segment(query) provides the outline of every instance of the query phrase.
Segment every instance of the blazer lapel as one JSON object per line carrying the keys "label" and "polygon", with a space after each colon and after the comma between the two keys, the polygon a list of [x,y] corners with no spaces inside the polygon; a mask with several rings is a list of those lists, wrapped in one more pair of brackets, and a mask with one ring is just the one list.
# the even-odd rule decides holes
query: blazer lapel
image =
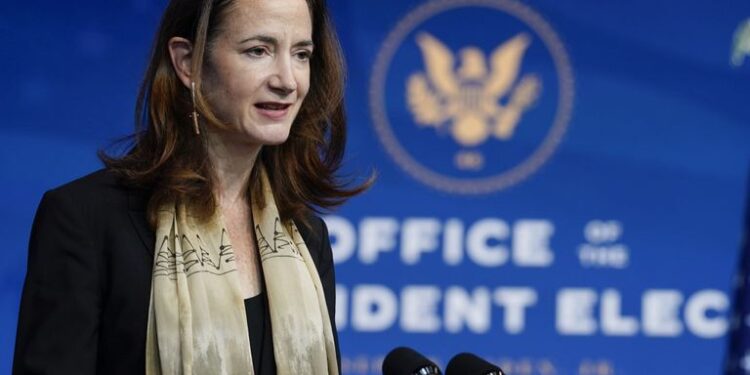
{"label": "blazer lapel", "polygon": [[155,241],[155,234],[148,224],[146,217],[146,208],[148,200],[146,193],[143,191],[130,190],[128,194],[129,217],[143,245],[144,250],[153,258]]}

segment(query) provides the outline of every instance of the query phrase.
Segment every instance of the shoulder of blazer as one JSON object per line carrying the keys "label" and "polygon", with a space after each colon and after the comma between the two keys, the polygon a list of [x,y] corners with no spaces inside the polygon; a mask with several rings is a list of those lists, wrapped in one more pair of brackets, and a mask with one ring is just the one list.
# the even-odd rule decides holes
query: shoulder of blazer
{"label": "shoulder of blazer", "polygon": [[[144,250],[153,257],[154,234],[148,224],[145,213],[148,200],[148,190],[128,187],[122,181],[115,173],[107,169],[101,169],[87,175],[50,190],[46,193],[61,196],[75,202],[90,224],[91,228],[95,230],[109,218],[116,218],[123,219],[132,223],[143,245]],[[123,220],[117,220],[119,224]]]}
{"label": "shoulder of blazer", "polygon": [[99,206],[114,203],[121,203],[123,198],[127,196],[132,189],[125,187],[114,173],[106,169],[101,169],[57,187],[50,190],[50,193],[63,195],[72,197],[79,201],[82,205],[95,205]]}
{"label": "shoulder of blazer", "polygon": [[94,230],[108,217],[125,216],[128,211],[128,197],[130,189],[126,188],[114,173],[105,169],[102,169],[47,191],[44,195],[53,196],[71,202],[81,214],[86,223]]}

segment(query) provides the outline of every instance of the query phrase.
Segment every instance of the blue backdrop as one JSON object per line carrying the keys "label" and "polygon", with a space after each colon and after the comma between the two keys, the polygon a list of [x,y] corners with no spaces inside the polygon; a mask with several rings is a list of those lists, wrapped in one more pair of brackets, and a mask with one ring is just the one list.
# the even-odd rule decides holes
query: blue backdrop
{"label": "blue backdrop", "polygon": [[[329,0],[349,66],[347,99],[350,127],[347,172],[361,174],[377,169],[380,178],[374,188],[327,217],[337,263],[337,315],[345,374],[377,374],[383,355],[396,345],[411,345],[444,364],[457,351],[472,351],[500,364],[510,374],[714,374],[720,372],[730,318],[730,291],[741,234],[745,185],[750,158],[750,55],[750,4],[746,1],[632,1],[628,2],[519,0],[351,1]],[[0,69],[5,79],[0,91],[2,218],[0,233],[5,242],[0,299],[0,372],[9,373],[30,225],[42,192],[100,167],[94,152],[132,129],[134,99],[164,1],[138,0],[117,2],[85,1],[31,1],[0,4]]]}

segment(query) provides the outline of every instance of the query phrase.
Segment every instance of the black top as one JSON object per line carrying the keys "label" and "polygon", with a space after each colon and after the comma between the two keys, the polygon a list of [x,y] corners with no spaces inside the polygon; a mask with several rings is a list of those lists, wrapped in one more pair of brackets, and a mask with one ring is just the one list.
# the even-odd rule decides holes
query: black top
{"label": "black top", "polygon": [[244,301],[247,319],[253,366],[256,375],[272,375],[276,374],[276,368],[273,347],[270,314],[268,307],[266,293],[261,293]]}
{"label": "black top", "polygon": [[[34,222],[29,243],[28,267],[21,300],[13,366],[13,375],[29,374],[124,375],[143,374],[145,370],[145,349],[153,263],[155,236],[146,219],[149,190],[125,187],[114,174],[106,170],[102,170],[47,192],[40,203]],[[331,323],[335,323],[335,278],[331,248],[325,223],[318,217],[309,215],[307,225],[298,225],[320,277]],[[261,360],[261,374],[275,374],[266,364],[274,364],[271,341],[263,338],[260,354],[253,356]],[[254,317],[265,316],[264,331],[270,332],[270,321],[265,314],[250,314]],[[338,344],[334,328],[334,343]],[[267,347],[268,355],[263,354]]]}

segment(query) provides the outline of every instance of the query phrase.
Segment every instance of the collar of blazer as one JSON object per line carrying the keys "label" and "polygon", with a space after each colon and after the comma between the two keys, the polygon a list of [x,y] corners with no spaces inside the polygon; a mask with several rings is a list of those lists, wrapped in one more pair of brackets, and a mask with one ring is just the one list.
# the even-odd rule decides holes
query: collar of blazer
{"label": "collar of blazer", "polygon": [[155,235],[154,231],[149,226],[146,216],[146,209],[148,201],[148,192],[140,189],[133,189],[128,191],[128,197],[129,217],[136,230],[141,241],[144,246],[144,250],[153,258],[154,253]]}

